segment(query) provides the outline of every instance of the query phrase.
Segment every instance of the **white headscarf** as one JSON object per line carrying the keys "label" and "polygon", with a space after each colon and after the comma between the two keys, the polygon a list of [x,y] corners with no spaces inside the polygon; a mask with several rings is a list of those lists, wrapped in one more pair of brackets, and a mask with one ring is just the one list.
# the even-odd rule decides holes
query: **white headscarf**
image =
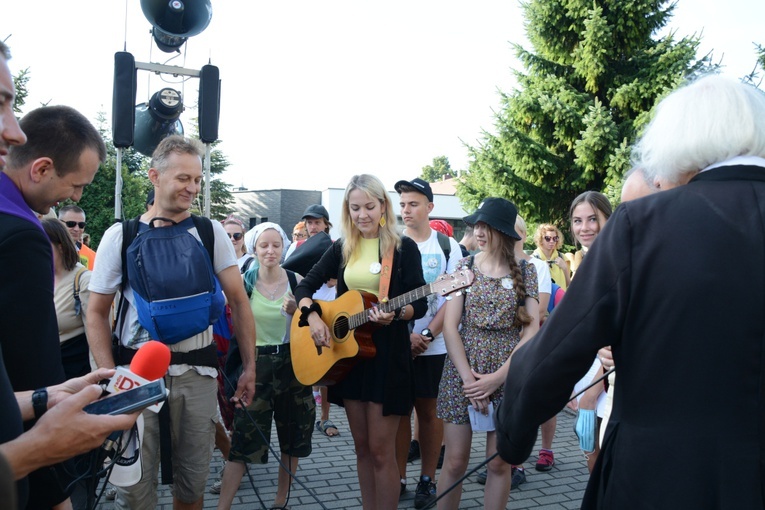
{"label": "white headscarf", "polygon": [[254,287],[257,277],[260,265],[257,256],[255,248],[258,239],[263,232],[269,229],[274,229],[281,235],[283,243],[282,261],[291,242],[284,231],[278,224],[271,222],[265,222],[257,225],[251,229],[245,234],[244,241],[248,252],[253,254],[255,258],[249,269],[245,273],[244,278],[246,283]]}

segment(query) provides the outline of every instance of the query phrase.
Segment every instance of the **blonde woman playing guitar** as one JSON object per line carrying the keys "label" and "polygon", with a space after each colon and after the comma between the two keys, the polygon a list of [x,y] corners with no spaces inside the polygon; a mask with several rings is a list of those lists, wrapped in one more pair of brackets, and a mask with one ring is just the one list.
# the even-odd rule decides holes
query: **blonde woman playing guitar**
{"label": "blonde woman playing guitar", "polygon": [[[345,408],[357,455],[357,467],[363,507],[367,509],[396,509],[399,496],[399,478],[395,458],[394,444],[400,416],[408,415],[413,405],[411,370],[411,354],[407,322],[425,315],[427,304],[424,296],[396,310],[387,312],[375,306],[368,310],[368,319],[380,326],[371,335],[377,355],[356,364],[344,379],[329,388],[329,400]],[[345,191],[341,220],[342,237],[329,249],[296,289],[295,294],[300,310],[302,329],[308,329],[317,349],[330,347],[331,332],[318,312],[319,306],[310,299],[314,292],[330,278],[337,278],[338,299],[351,288],[378,295],[381,275],[390,274],[388,295],[396,296],[424,285],[419,253],[413,240],[399,237],[395,227],[396,218],[386,190],[378,178],[370,175],[353,176]],[[384,267],[385,255],[392,252],[391,267]]]}

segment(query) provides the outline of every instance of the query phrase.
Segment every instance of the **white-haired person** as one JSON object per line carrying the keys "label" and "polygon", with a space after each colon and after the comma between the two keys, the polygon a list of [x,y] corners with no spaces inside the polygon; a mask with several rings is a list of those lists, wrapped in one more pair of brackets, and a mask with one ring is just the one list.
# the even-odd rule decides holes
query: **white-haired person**
{"label": "white-haired person", "polygon": [[[633,152],[636,165],[665,191],[620,204],[584,260],[563,301],[535,340],[516,352],[506,386],[506,398],[498,414],[499,452],[509,462],[524,460],[533,448],[537,425],[552,416],[569,397],[568,388],[587,370],[599,349],[610,343],[618,376],[612,411],[600,454],[585,491],[582,508],[705,508],[765,509],[765,486],[762,475],[765,413],[763,337],[765,300],[765,264],[747,264],[746,279],[732,278],[729,268],[737,267],[732,248],[752,262],[765,260],[765,94],[748,84],[719,76],[706,76],[680,88],[663,99]],[[667,455],[683,463],[667,462]],[[725,456],[726,463],[710,461]]]}
{"label": "white-haired person", "polygon": [[[424,296],[392,312],[387,312],[374,308],[368,309],[369,319],[381,325],[372,334],[376,355],[355,365],[343,380],[328,388],[329,401],[345,408],[357,458],[357,469],[363,507],[373,509],[396,508],[400,493],[400,482],[394,446],[401,416],[409,416],[414,404],[411,348],[408,321],[425,316],[427,305]],[[388,297],[396,297],[425,285],[418,248],[413,240],[399,235],[396,229],[396,216],[386,189],[377,177],[366,174],[353,176],[345,191],[341,215],[342,238],[336,241],[308,273],[295,292],[303,322],[307,321],[311,336],[317,347],[330,347],[330,331],[321,318],[321,307],[310,298],[329,279],[336,278],[338,300],[349,290],[362,290],[378,295],[382,276],[388,271],[390,275]],[[386,260],[392,256],[390,268]]]}

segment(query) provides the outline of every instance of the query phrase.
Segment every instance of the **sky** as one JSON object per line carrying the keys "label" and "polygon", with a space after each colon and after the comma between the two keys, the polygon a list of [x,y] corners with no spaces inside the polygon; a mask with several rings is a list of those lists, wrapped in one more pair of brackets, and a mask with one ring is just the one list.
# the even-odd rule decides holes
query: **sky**
{"label": "sky", "polygon": [[[126,49],[140,62],[164,63],[197,70],[209,62],[219,67],[221,80],[220,148],[231,164],[223,178],[232,185],[252,189],[311,189],[344,188],[352,174],[375,173],[390,190],[397,180],[414,178],[436,157],[446,155],[455,171],[468,168],[468,145],[479,145],[484,131],[492,132],[501,91],[510,92],[515,86],[512,69],[523,70],[514,57],[513,42],[527,47],[521,8],[516,0],[391,0],[384,2],[351,0],[266,2],[261,0],[212,0],[212,19],[206,31],[189,39],[180,56],[164,53],[151,43],[150,26],[137,0],[42,0],[7,2],[0,23],[0,39],[6,39],[14,55],[9,64],[13,73],[30,68],[29,93],[24,112],[43,104],[65,104],[76,108],[95,122],[99,112],[111,115],[114,53]],[[716,61],[722,60],[724,74],[739,78],[752,70],[755,60],[753,41],[765,44],[763,0],[679,0],[669,27],[678,37],[702,33],[701,55],[712,50]],[[139,70],[137,103],[147,101],[151,94],[168,85],[182,92],[187,109],[182,118],[187,126],[196,115],[198,80],[159,76]]]}

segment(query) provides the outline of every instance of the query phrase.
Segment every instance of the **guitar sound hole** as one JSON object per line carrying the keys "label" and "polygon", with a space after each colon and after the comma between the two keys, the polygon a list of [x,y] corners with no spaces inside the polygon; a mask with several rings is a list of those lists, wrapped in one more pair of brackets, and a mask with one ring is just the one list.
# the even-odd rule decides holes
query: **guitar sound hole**
{"label": "guitar sound hole", "polygon": [[336,339],[340,339],[344,338],[348,335],[349,329],[349,324],[348,317],[342,316],[335,321],[333,328],[333,334]]}

